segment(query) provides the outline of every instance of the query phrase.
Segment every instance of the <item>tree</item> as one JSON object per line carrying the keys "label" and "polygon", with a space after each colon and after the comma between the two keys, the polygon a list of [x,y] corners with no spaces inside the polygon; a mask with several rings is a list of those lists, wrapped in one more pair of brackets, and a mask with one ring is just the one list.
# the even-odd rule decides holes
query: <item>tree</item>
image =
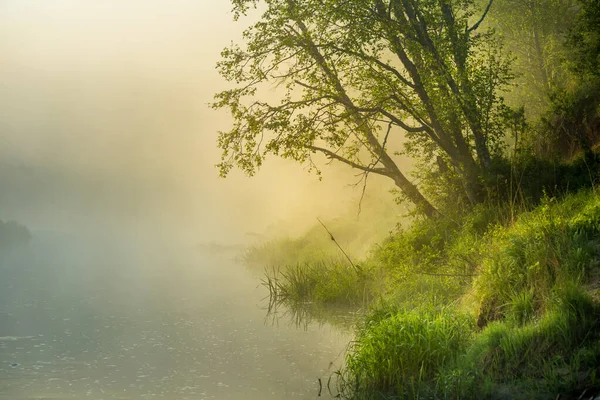
{"label": "tree", "polygon": [[31,238],[31,233],[26,227],[19,224],[13,221],[6,221],[0,220],[0,254],[4,251],[11,249],[13,247],[29,242]]}
{"label": "tree", "polygon": [[[428,217],[435,217],[440,214],[399,168],[388,145],[389,134],[405,134],[408,140],[405,151],[412,156],[428,158],[434,165],[437,155],[448,161],[461,178],[465,192],[473,205],[484,200],[481,179],[491,167],[493,156],[499,154],[501,131],[498,127],[499,89],[510,80],[507,61],[500,57],[497,43],[490,32],[476,33],[492,3],[470,24],[477,11],[473,0],[444,0],[428,1],[406,0],[265,0],[263,18],[245,31],[246,47],[233,46],[224,50],[218,66],[220,73],[237,87],[217,93],[213,107],[230,109],[234,120],[233,129],[219,134],[218,144],[223,151],[221,174],[225,176],[234,165],[253,175],[268,153],[313,164],[312,155],[318,152],[368,174],[375,173],[391,178],[405,196]],[[269,82],[283,89],[279,103],[260,100],[260,88]],[[257,2],[245,0],[233,0],[236,20]]]}
{"label": "tree", "polygon": [[567,45],[572,52],[573,60],[571,60],[570,66],[578,76],[586,78],[591,77],[600,78],[600,6],[597,0],[578,0],[581,11],[578,17],[575,21],[573,29],[569,32]]}
{"label": "tree", "polygon": [[549,104],[550,95],[565,82],[567,70],[564,61],[569,53],[564,44],[568,34],[580,12],[580,7],[577,0],[496,0],[495,6],[490,15],[489,23],[498,30],[507,46],[516,57],[515,68],[518,76],[516,81],[519,86],[513,91],[514,96],[527,105],[527,112],[537,117]]}

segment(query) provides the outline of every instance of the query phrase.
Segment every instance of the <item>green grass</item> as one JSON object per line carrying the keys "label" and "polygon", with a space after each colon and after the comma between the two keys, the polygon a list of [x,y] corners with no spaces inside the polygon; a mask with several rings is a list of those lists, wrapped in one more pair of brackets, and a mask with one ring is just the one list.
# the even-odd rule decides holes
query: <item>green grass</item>
{"label": "green grass", "polygon": [[325,304],[337,304],[360,305],[370,300],[372,294],[373,274],[368,273],[359,266],[352,266],[346,259],[340,258],[288,266],[267,268],[263,280],[263,285],[269,290],[270,296],[281,302],[291,303],[310,302]]}
{"label": "green grass", "polygon": [[[541,206],[531,212],[522,214],[514,224],[508,227],[498,227],[490,232],[486,246],[489,253],[479,261],[481,265],[480,274],[474,284],[480,302],[489,306],[485,311],[496,319],[512,311],[517,311],[528,301],[533,308],[529,313],[539,313],[544,311],[554,287],[574,281],[583,284],[588,281],[591,272],[598,269],[600,258],[600,199],[594,192],[586,191],[568,197],[561,201],[548,200]],[[525,300],[522,296],[530,296],[530,300]]]}
{"label": "green grass", "polygon": [[[342,394],[353,399],[394,398],[482,399],[486,398],[527,399],[555,398],[556,394],[600,385],[600,306],[591,294],[589,286],[599,274],[600,242],[600,199],[594,191],[584,191],[558,200],[545,198],[539,207],[521,214],[511,223],[509,219],[489,218],[485,229],[468,221],[452,225],[446,222],[437,222],[436,227],[428,229],[425,223],[388,241],[373,257],[387,267],[397,283],[388,296],[388,305],[375,307],[367,321],[358,331],[356,340],[349,349],[345,367],[339,372]],[[472,279],[458,274],[472,272]],[[460,259],[467,259],[466,266],[459,263]],[[424,312],[419,303],[429,305]],[[421,264],[432,261],[435,266]],[[446,275],[425,275],[436,272]],[[440,230],[444,223],[448,231]]]}
{"label": "green grass", "polygon": [[539,317],[519,326],[509,320],[492,322],[481,331],[477,331],[473,315],[458,312],[451,307],[408,311],[382,307],[374,311],[359,330],[347,356],[345,368],[340,373],[339,386],[343,397],[357,399],[483,399],[489,398],[524,399],[551,399],[559,392],[600,385],[600,306],[575,283],[556,290],[553,296],[548,311]]}
{"label": "green grass", "polygon": [[266,268],[262,283],[269,293],[269,299],[267,317],[275,321],[282,317],[290,320],[299,327],[307,327],[311,321],[331,323],[345,330],[351,329],[376,294],[377,274],[372,271],[365,271],[362,267],[349,264],[348,260],[340,258],[332,258],[325,261]]}
{"label": "green grass", "polygon": [[467,215],[435,221],[416,221],[411,229],[397,232],[374,248],[362,262],[352,264],[339,255],[319,256],[315,246],[300,246],[303,242],[290,242],[277,248],[301,261],[268,268],[263,282],[271,294],[271,309],[284,304],[298,324],[316,314],[319,321],[334,317],[324,310],[370,310],[356,330],[355,340],[349,346],[344,367],[336,375],[342,397],[356,399],[538,399],[555,398],[557,393],[573,392],[600,385],[600,308],[597,290],[600,285],[600,198],[594,190],[585,190],[560,198],[543,197],[537,206],[524,207],[481,205]]}
{"label": "green grass", "polygon": [[377,398],[386,395],[393,395],[397,398],[414,399],[434,392],[438,373],[443,368],[456,362],[456,357],[464,351],[474,330],[474,320],[471,315],[458,313],[449,309],[421,309],[405,311],[392,309],[385,311],[380,310],[371,315],[359,330],[346,358],[346,367],[340,374],[340,390],[343,395],[364,398]]}
{"label": "green grass", "polygon": [[[600,353],[600,308],[588,294],[574,284],[567,284],[554,292],[548,310],[542,315],[526,324],[516,325],[510,320],[492,322],[476,336],[461,360],[460,367],[463,371],[470,371],[472,376],[478,376],[470,382],[471,387],[481,386],[485,380],[490,386],[508,388],[513,397],[534,398],[553,398],[560,392],[598,385]],[[464,392],[462,398],[470,398]]]}

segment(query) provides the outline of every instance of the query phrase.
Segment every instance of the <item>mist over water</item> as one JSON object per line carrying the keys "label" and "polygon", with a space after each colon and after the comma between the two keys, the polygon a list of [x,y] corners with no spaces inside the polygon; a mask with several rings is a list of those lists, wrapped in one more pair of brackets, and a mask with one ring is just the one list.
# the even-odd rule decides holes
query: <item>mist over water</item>
{"label": "mist over water", "polygon": [[298,164],[270,158],[258,175],[250,179],[235,171],[226,179],[219,178],[215,165],[221,156],[216,144],[217,131],[230,128],[230,116],[208,108],[214,93],[227,87],[215,69],[221,50],[233,40],[239,40],[245,23],[233,23],[228,2],[200,1],[56,1],[14,0],[0,3],[0,47],[4,55],[0,70],[0,218],[16,218],[33,227],[55,228],[57,224],[102,226],[116,219],[155,224],[154,229],[178,229],[204,241],[240,242],[247,239],[246,232],[262,232],[276,221],[285,221],[289,232],[298,232],[315,222],[317,214],[331,216],[355,203],[360,193],[347,185],[357,179],[343,168],[324,168],[324,184]]}
{"label": "mist over water", "polygon": [[317,377],[327,378],[331,371],[330,362],[340,362],[347,337],[327,326],[311,326],[306,330],[300,330],[285,320],[274,326],[266,322],[262,291],[257,288],[255,277],[227,257],[209,256],[192,249],[146,238],[137,241],[122,235],[112,236],[49,232],[36,232],[28,248],[13,252],[4,259],[0,271],[0,399],[34,399],[45,398],[68,399],[128,399],[147,398],[192,399],[282,398],[314,396],[318,391]]}
{"label": "mist over water", "polygon": [[206,243],[240,246],[258,236],[299,233],[316,222],[316,216],[332,216],[354,205],[361,192],[346,185],[353,175],[334,168],[324,170],[325,181],[320,182],[299,166],[280,160],[269,160],[262,171],[251,180],[235,172],[225,180],[218,178],[216,132],[229,126],[228,116],[214,112],[208,106],[214,92],[225,88],[214,68],[222,48],[239,38],[244,25],[233,25],[228,1],[142,1],[8,0],[0,3],[0,165],[0,220],[15,220],[29,228],[33,237],[28,245],[0,255],[0,399],[128,399],[151,398],[182,399],[274,399],[316,396],[318,377],[327,378],[349,338],[329,326],[309,325],[306,331],[284,321],[274,326],[265,320],[264,290],[258,287],[259,277],[233,261],[233,254],[210,255],[201,250]]}

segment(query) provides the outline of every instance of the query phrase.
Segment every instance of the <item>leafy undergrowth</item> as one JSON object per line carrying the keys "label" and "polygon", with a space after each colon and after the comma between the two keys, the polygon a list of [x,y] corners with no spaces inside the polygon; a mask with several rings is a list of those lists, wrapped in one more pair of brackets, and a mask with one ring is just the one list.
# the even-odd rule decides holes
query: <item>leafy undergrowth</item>
{"label": "leafy undergrowth", "polygon": [[[339,372],[339,389],[345,397],[359,399],[384,398],[497,399],[550,399],[559,394],[600,386],[600,305],[597,300],[600,247],[600,199],[594,191],[583,191],[560,200],[546,199],[532,211],[522,213],[513,223],[498,218],[482,230],[473,229],[473,225],[463,224],[439,244],[436,235],[420,242],[415,231],[389,241],[374,257],[386,261],[395,256],[396,270],[392,273],[399,282],[394,292],[389,293],[386,306],[375,306],[372,313],[358,329],[356,340],[349,348],[344,369]],[[424,285],[423,296],[414,296],[416,281]],[[425,258],[437,267],[421,264]],[[410,274],[410,269],[420,265],[422,269]]]}
{"label": "leafy undergrowth", "polygon": [[268,269],[264,281],[276,303],[285,303],[299,314],[334,306],[372,310],[359,322],[355,340],[349,347],[344,368],[336,373],[341,396],[357,399],[385,398],[482,399],[555,398],[557,393],[565,393],[600,386],[600,306],[598,302],[600,275],[600,196],[590,189],[559,199],[545,197],[538,206],[516,213],[508,208],[480,206],[462,220],[419,221],[409,230],[397,233],[379,246],[360,264],[351,264],[346,258],[333,258]]}

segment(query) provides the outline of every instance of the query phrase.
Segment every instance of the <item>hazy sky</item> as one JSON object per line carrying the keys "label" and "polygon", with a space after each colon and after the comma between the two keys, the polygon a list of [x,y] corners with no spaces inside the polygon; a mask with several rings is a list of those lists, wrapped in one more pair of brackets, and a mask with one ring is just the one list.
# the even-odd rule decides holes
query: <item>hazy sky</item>
{"label": "hazy sky", "polygon": [[351,192],[345,183],[354,176],[325,169],[325,180],[322,184],[297,165],[272,159],[255,178],[247,178],[237,171],[223,181],[214,166],[219,160],[215,132],[229,128],[228,116],[207,107],[214,93],[227,87],[214,68],[221,50],[232,41],[239,41],[240,33],[250,21],[233,22],[228,0],[1,0],[0,5],[0,158],[0,218],[17,218],[35,226],[50,228],[95,220],[119,224],[123,219],[156,223],[163,226],[184,226],[201,240],[239,240],[249,231],[261,231],[276,221],[315,221],[316,216],[339,210],[345,196]]}

